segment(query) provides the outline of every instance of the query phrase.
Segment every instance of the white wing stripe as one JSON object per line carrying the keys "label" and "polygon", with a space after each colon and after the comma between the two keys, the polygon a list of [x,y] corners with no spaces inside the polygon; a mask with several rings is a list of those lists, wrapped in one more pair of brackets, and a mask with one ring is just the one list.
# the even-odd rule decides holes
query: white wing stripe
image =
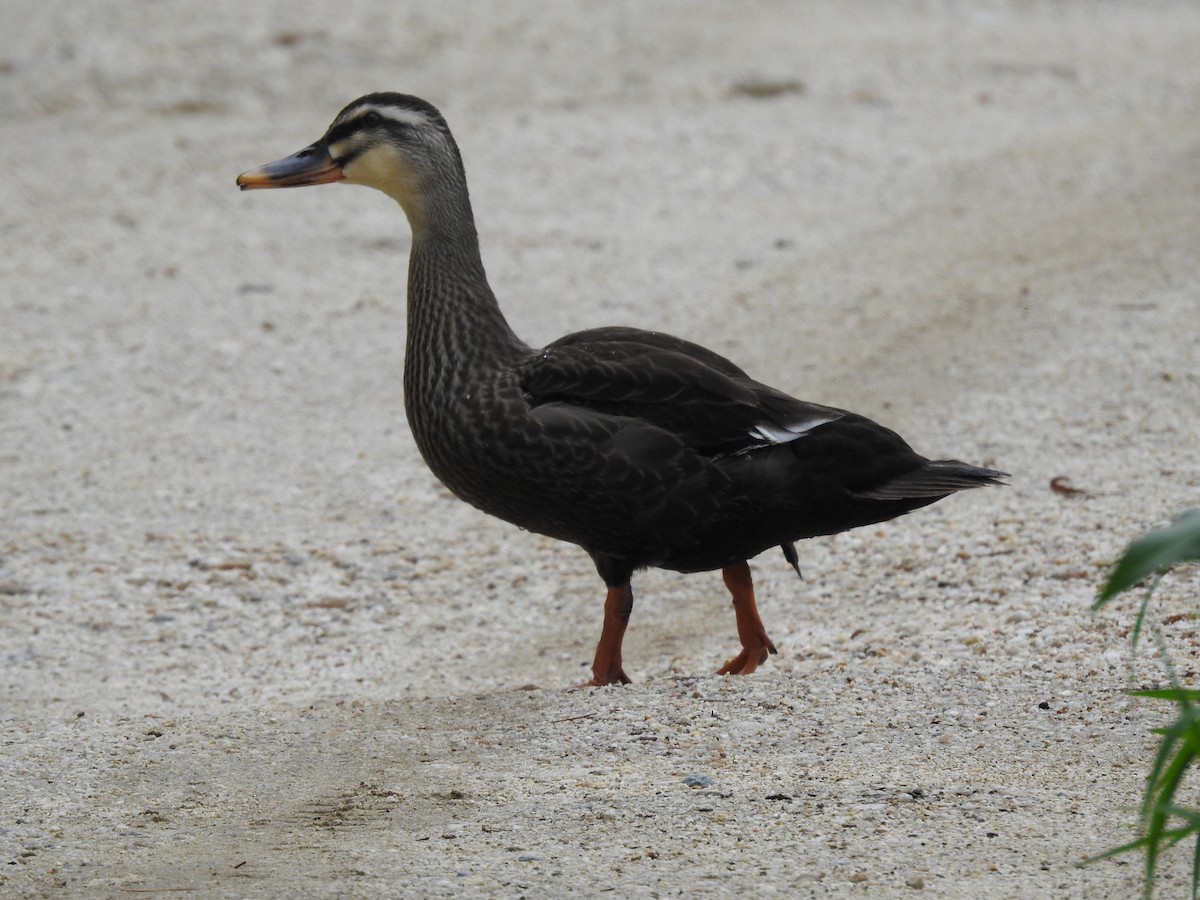
{"label": "white wing stripe", "polygon": [[760,423],[748,433],[751,438],[774,444],[780,444],[793,441],[803,436],[816,427],[836,420],[842,416],[834,414],[826,416],[809,418],[803,421],[782,426],[772,422]]}

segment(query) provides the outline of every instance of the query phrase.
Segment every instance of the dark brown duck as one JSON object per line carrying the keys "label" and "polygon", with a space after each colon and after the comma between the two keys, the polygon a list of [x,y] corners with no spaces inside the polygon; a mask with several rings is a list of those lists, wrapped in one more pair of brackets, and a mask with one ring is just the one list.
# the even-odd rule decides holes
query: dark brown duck
{"label": "dark brown duck", "polygon": [[690,572],[721,569],[732,597],[742,648],[718,672],[748,674],[775,651],[756,610],[748,559],[776,545],[796,567],[794,541],[888,520],[961,490],[995,483],[1005,474],[954,460],[927,461],[892,431],[851,412],[798,400],[755,380],[719,354],[670,335],[620,326],[571,334],[537,351],[510,330],[485,276],[460,152],[440,112],[423,100],[393,92],[363,96],[341,111],[323,137],[298,153],[239,176],[241,189],[291,187],[342,181],[377,188],[401,203],[413,232],[408,281],[408,323],[404,381],[407,414],[417,446],[435,475],[462,500],[522,528],[577,544],[589,553],[608,588],[603,627],[589,685],[625,683],[620,644],[633,604],[632,573],[648,566]]}

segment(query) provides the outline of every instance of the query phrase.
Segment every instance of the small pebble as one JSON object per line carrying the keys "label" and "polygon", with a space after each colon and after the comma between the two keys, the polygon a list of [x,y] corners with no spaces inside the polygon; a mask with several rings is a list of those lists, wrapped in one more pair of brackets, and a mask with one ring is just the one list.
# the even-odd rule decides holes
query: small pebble
{"label": "small pebble", "polygon": [[700,774],[688,774],[683,780],[685,785],[694,788],[711,786],[713,783],[712,779],[708,776]]}
{"label": "small pebble", "polygon": [[905,885],[910,888],[918,890],[923,889],[925,885],[924,879],[919,875],[914,874],[906,878]]}

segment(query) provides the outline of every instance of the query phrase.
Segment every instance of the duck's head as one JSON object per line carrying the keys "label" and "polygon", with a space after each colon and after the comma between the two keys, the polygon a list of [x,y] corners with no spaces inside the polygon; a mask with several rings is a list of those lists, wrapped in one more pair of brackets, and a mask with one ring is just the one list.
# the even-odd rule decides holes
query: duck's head
{"label": "duck's head", "polygon": [[417,97],[396,93],[374,93],[361,97],[342,109],[321,139],[291,155],[238,176],[237,183],[242,190],[294,187],[337,182],[373,187],[396,199],[403,207],[415,229],[427,223],[431,203],[448,189],[466,191],[459,150],[442,116],[434,106]]}

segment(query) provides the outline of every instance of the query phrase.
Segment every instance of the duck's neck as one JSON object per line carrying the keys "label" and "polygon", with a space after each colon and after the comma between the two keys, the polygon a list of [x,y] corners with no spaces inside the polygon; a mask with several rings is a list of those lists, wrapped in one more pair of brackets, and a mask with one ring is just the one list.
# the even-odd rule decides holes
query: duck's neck
{"label": "duck's neck", "polygon": [[523,357],[531,351],[513,332],[504,317],[488,283],[480,255],[476,231],[468,208],[466,218],[459,218],[451,229],[430,224],[414,229],[408,276],[408,307],[405,370],[406,400],[410,403],[444,403],[447,392],[458,391]]}

